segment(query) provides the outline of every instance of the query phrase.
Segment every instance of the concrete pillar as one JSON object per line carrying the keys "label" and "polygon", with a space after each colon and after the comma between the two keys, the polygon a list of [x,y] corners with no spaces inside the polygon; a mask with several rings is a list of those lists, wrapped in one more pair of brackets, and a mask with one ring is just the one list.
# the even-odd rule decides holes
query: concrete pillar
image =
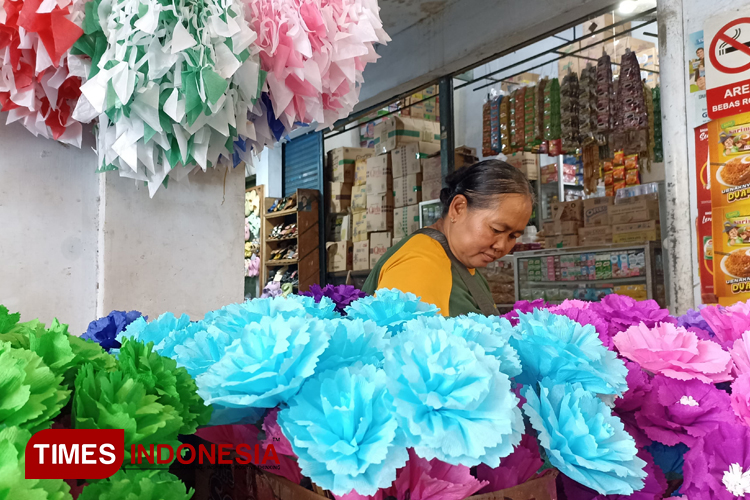
{"label": "concrete pillar", "polygon": [[668,280],[668,298],[671,312],[679,315],[694,306],[692,249],[695,245],[690,214],[690,199],[696,195],[690,191],[691,164],[688,154],[688,136],[686,102],[686,77],[684,47],[683,0],[658,0],[658,15],[662,120],[665,172],[666,201],[667,213],[662,215],[662,223],[666,225],[666,238],[663,243],[665,254],[665,270]]}

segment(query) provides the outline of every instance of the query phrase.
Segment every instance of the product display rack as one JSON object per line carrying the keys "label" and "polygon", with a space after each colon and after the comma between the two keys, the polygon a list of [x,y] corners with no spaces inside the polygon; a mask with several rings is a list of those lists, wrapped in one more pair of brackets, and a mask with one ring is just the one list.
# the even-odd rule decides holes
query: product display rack
{"label": "product display rack", "polygon": [[[288,266],[298,270],[299,285],[295,287],[295,291],[307,291],[311,285],[319,282],[320,276],[320,251],[319,233],[321,229],[319,221],[319,210],[320,196],[319,191],[310,189],[296,189],[296,205],[291,209],[268,213],[264,209],[263,226],[265,257],[270,256],[272,251],[282,246],[293,246],[296,242],[299,256],[295,259],[264,260],[263,269],[264,284],[273,280],[276,273],[280,267]],[[268,237],[275,227],[293,223],[297,223],[297,236],[280,239],[272,239]],[[275,198],[265,198],[265,207],[271,207],[279,199]]]}
{"label": "product display rack", "polygon": [[265,275],[265,268],[264,259],[266,255],[265,249],[266,229],[265,214],[266,216],[266,205],[264,195],[264,185],[260,185],[245,189],[246,192],[256,192],[258,197],[258,208],[260,221],[259,238],[259,249],[258,258],[260,259],[259,266],[259,273],[257,277],[251,277],[245,276],[245,297],[251,292],[251,296],[258,297],[262,288],[260,281]]}
{"label": "product display rack", "polygon": [[[663,308],[666,303],[661,242],[647,242],[640,244],[620,244],[527,251],[514,253],[514,277],[516,285],[516,300],[526,300],[543,299],[549,302],[558,303],[568,299],[587,297],[591,298],[593,294],[597,294],[598,298],[609,293],[615,293],[615,288],[631,285],[645,285],[646,298],[654,300]],[[612,264],[615,255],[620,259],[622,255],[639,257],[642,253],[643,265],[637,265],[638,275],[606,276],[600,280],[594,271],[595,279],[584,279],[585,274],[577,274],[581,266],[576,267],[576,259],[586,255],[602,262],[605,256],[610,256],[610,274],[617,265]],[[572,263],[573,275],[563,278],[563,273],[538,277],[530,280],[528,272],[530,262],[540,260],[548,262],[552,259],[554,271],[563,270],[562,261],[567,260]],[[623,271],[614,271],[619,274]]]}

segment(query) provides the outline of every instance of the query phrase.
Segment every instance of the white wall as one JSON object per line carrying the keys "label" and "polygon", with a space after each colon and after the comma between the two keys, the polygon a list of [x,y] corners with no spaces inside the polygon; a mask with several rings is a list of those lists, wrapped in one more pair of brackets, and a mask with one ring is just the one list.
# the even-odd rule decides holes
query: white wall
{"label": "white wall", "polygon": [[[70,325],[70,333],[81,334],[96,315],[97,235],[97,201],[100,176],[95,173],[96,157],[91,148],[93,141],[88,141],[81,150],[52,141],[36,138],[17,123],[8,126],[0,125],[0,302],[12,311],[21,311],[22,321],[37,318],[48,324],[54,317]],[[1,124],[6,120],[4,112],[0,117]]]}
{"label": "white wall", "polygon": [[256,185],[265,185],[265,197],[282,197],[282,145],[278,142],[273,149],[266,148],[257,156],[253,158],[256,174]]}

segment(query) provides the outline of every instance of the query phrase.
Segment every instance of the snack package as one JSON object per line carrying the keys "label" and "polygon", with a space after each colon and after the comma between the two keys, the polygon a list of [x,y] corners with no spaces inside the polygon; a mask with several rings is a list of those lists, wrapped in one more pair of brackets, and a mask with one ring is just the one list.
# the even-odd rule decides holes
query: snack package
{"label": "snack package", "polygon": [[627,170],[635,169],[639,169],[639,159],[638,154],[633,154],[625,157],[624,161],[624,165]]}
{"label": "snack package", "polygon": [[623,181],[615,181],[613,186],[614,190],[614,193],[612,194],[616,195],[617,191],[626,187],[627,187],[626,184],[625,180],[621,180]]}
{"label": "snack package", "polygon": [[510,110],[511,100],[509,96],[504,96],[500,103],[499,117],[500,123],[500,130],[499,128],[501,147],[501,152],[507,154],[511,153],[510,128],[510,122],[511,112]]}
{"label": "snack package", "polygon": [[552,141],[560,138],[561,133],[560,112],[560,87],[558,78],[553,78],[546,83],[544,87],[544,107],[543,111],[544,117],[544,139],[548,141]]}
{"label": "snack package", "polygon": [[613,164],[616,166],[624,165],[624,151],[622,150],[616,150],[614,154]]}
{"label": "snack package", "polygon": [[602,169],[605,173],[609,172],[613,172],[612,171],[614,167],[614,164],[612,160],[606,160],[602,161]]}
{"label": "snack package", "polygon": [[579,123],[579,82],[576,73],[569,72],[563,79],[560,89],[561,127],[561,135],[563,151],[573,153],[580,146]]}
{"label": "snack package", "polygon": [[619,132],[647,129],[648,125],[648,116],[641,77],[640,67],[635,53],[626,48],[626,53],[621,57],[620,72],[617,89],[617,108],[615,130]]}
{"label": "snack package", "polygon": [[524,129],[524,150],[530,152],[534,147],[539,145],[542,142],[536,143],[536,114],[535,110],[536,100],[536,86],[531,86],[525,88],[524,111],[525,120]]}
{"label": "snack package", "polygon": [[535,105],[535,121],[534,140],[540,144],[541,144],[544,139],[545,134],[544,131],[544,112],[545,88],[549,80],[546,77],[538,83],[535,95],[536,100]]}
{"label": "snack package", "polygon": [[596,71],[596,99],[597,121],[597,131],[601,134],[612,129],[613,122],[612,111],[612,99],[613,89],[612,80],[611,57],[604,52],[602,56],[597,62]]}
{"label": "snack package", "polygon": [[605,196],[609,197],[613,197],[615,195],[614,186],[615,185],[611,184],[605,186]]}
{"label": "snack package", "polygon": [[629,186],[639,185],[640,181],[639,170],[626,170],[626,178],[625,176],[626,185]]}
{"label": "snack package", "polygon": [[497,97],[492,97],[490,101],[490,130],[491,148],[494,154],[501,153],[500,127],[500,103],[502,99],[502,95]]}
{"label": "snack package", "polygon": [[664,162],[663,155],[662,128],[661,114],[660,93],[660,87],[656,86],[652,91],[654,124],[654,139],[653,146],[654,162]]}
{"label": "snack package", "polygon": [[491,143],[491,103],[488,101],[483,104],[482,111],[482,128],[483,132],[482,137],[482,152],[483,156],[492,156],[493,154]]}
{"label": "snack package", "polygon": [[618,166],[615,166],[612,171],[613,178],[615,182],[622,181],[626,180],[625,179],[625,167],[622,165]]}

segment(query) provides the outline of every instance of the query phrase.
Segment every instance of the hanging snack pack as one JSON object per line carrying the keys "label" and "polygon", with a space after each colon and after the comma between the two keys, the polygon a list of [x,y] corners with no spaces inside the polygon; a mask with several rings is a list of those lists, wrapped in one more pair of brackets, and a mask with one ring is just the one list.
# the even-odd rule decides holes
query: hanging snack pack
{"label": "hanging snack pack", "polygon": [[596,71],[596,88],[597,130],[600,133],[611,131],[613,122],[612,111],[612,100],[613,88],[611,64],[610,56],[605,53],[597,62]]}
{"label": "hanging snack pack", "polygon": [[535,106],[536,102],[536,86],[530,86],[525,89],[525,96],[524,113],[525,117],[524,136],[524,151],[531,151],[540,144],[535,142],[536,120]]}
{"label": "hanging snack pack", "polygon": [[525,88],[516,89],[512,94],[512,98],[511,105],[512,109],[511,122],[511,147],[513,151],[518,151],[523,149],[525,142]]}
{"label": "hanging snack pack", "polygon": [[491,149],[495,155],[501,152],[500,127],[500,103],[502,99],[501,95],[496,97],[492,97],[490,101],[491,107],[490,117],[491,123]]}
{"label": "hanging snack pack", "polygon": [[621,59],[619,82],[617,92],[617,105],[618,111],[616,127],[617,131],[629,131],[645,129],[648,127],[648,116],[641,78],[640,67],[635,52],[627,50]]}
{"label": "hanging snack pack", "polygon": [[535,152],[547,152],[544,140],[544,99],[545,97],[544,90],[549,80],[546,77],[539,82],[535,95],[535,114],[534,137],[535,144],[537,144]]}
{"label": "hanging snack pack", "polygon": [[655,130],[655,120],[653,98],[651,89],[647,87],[645,83],[643,83],[643,88],[646,105],[648,120],[648,124],[647,147],[646,151],[648,154],[648,169],[650,172],[650,165],[654,160],[654,152]]}
{"label": "hanging snack pack", "polygon": [[484,157],[493,156],[491,144],[491,105],[490,101],[486,101],[483,105],[482,112],[482,128],[483,132],[482,137],[482,153]]}
{"label": "hanging snack pack", "polygon": [[560,154],[561,121],[560,108],[560,88],[558,78],[553,78],[544,86],[544,140],[548,142],[548,154],[552,157],[555,153]]}
{"label": "hanging snack pack", "polygon": [[654,128],[653,153],[655,162],[663,162],[662,124],[661,116],[660,87],[656,86],[652,91],[653,106]]}
{"label": "hanging snack pack", "polygon": [[593,140],[597,130],[597,112],[596,105],[597,101],[596,86],[596,68],[589,63],[581,74],[579,85],[579,104],[580,108],[579,115],[579,120],[581,139],[584,143],[588,140]]}
{"label": "hanging snack pack", "polygon": [[570,71],[564,78],[560,88],[561,126],[562,149],[567,153],[575,153],[575,150],[580,146],[579,125],[579,83],[577,75]]}
{"label": "hanging snack pack", "polygon": [[501,146],[501,152],[508,155],[511,151],[510,129],[511,107],[511,98],[508,96],[504,96],[500,103],[499,119],[500,121],[499,127]]}

